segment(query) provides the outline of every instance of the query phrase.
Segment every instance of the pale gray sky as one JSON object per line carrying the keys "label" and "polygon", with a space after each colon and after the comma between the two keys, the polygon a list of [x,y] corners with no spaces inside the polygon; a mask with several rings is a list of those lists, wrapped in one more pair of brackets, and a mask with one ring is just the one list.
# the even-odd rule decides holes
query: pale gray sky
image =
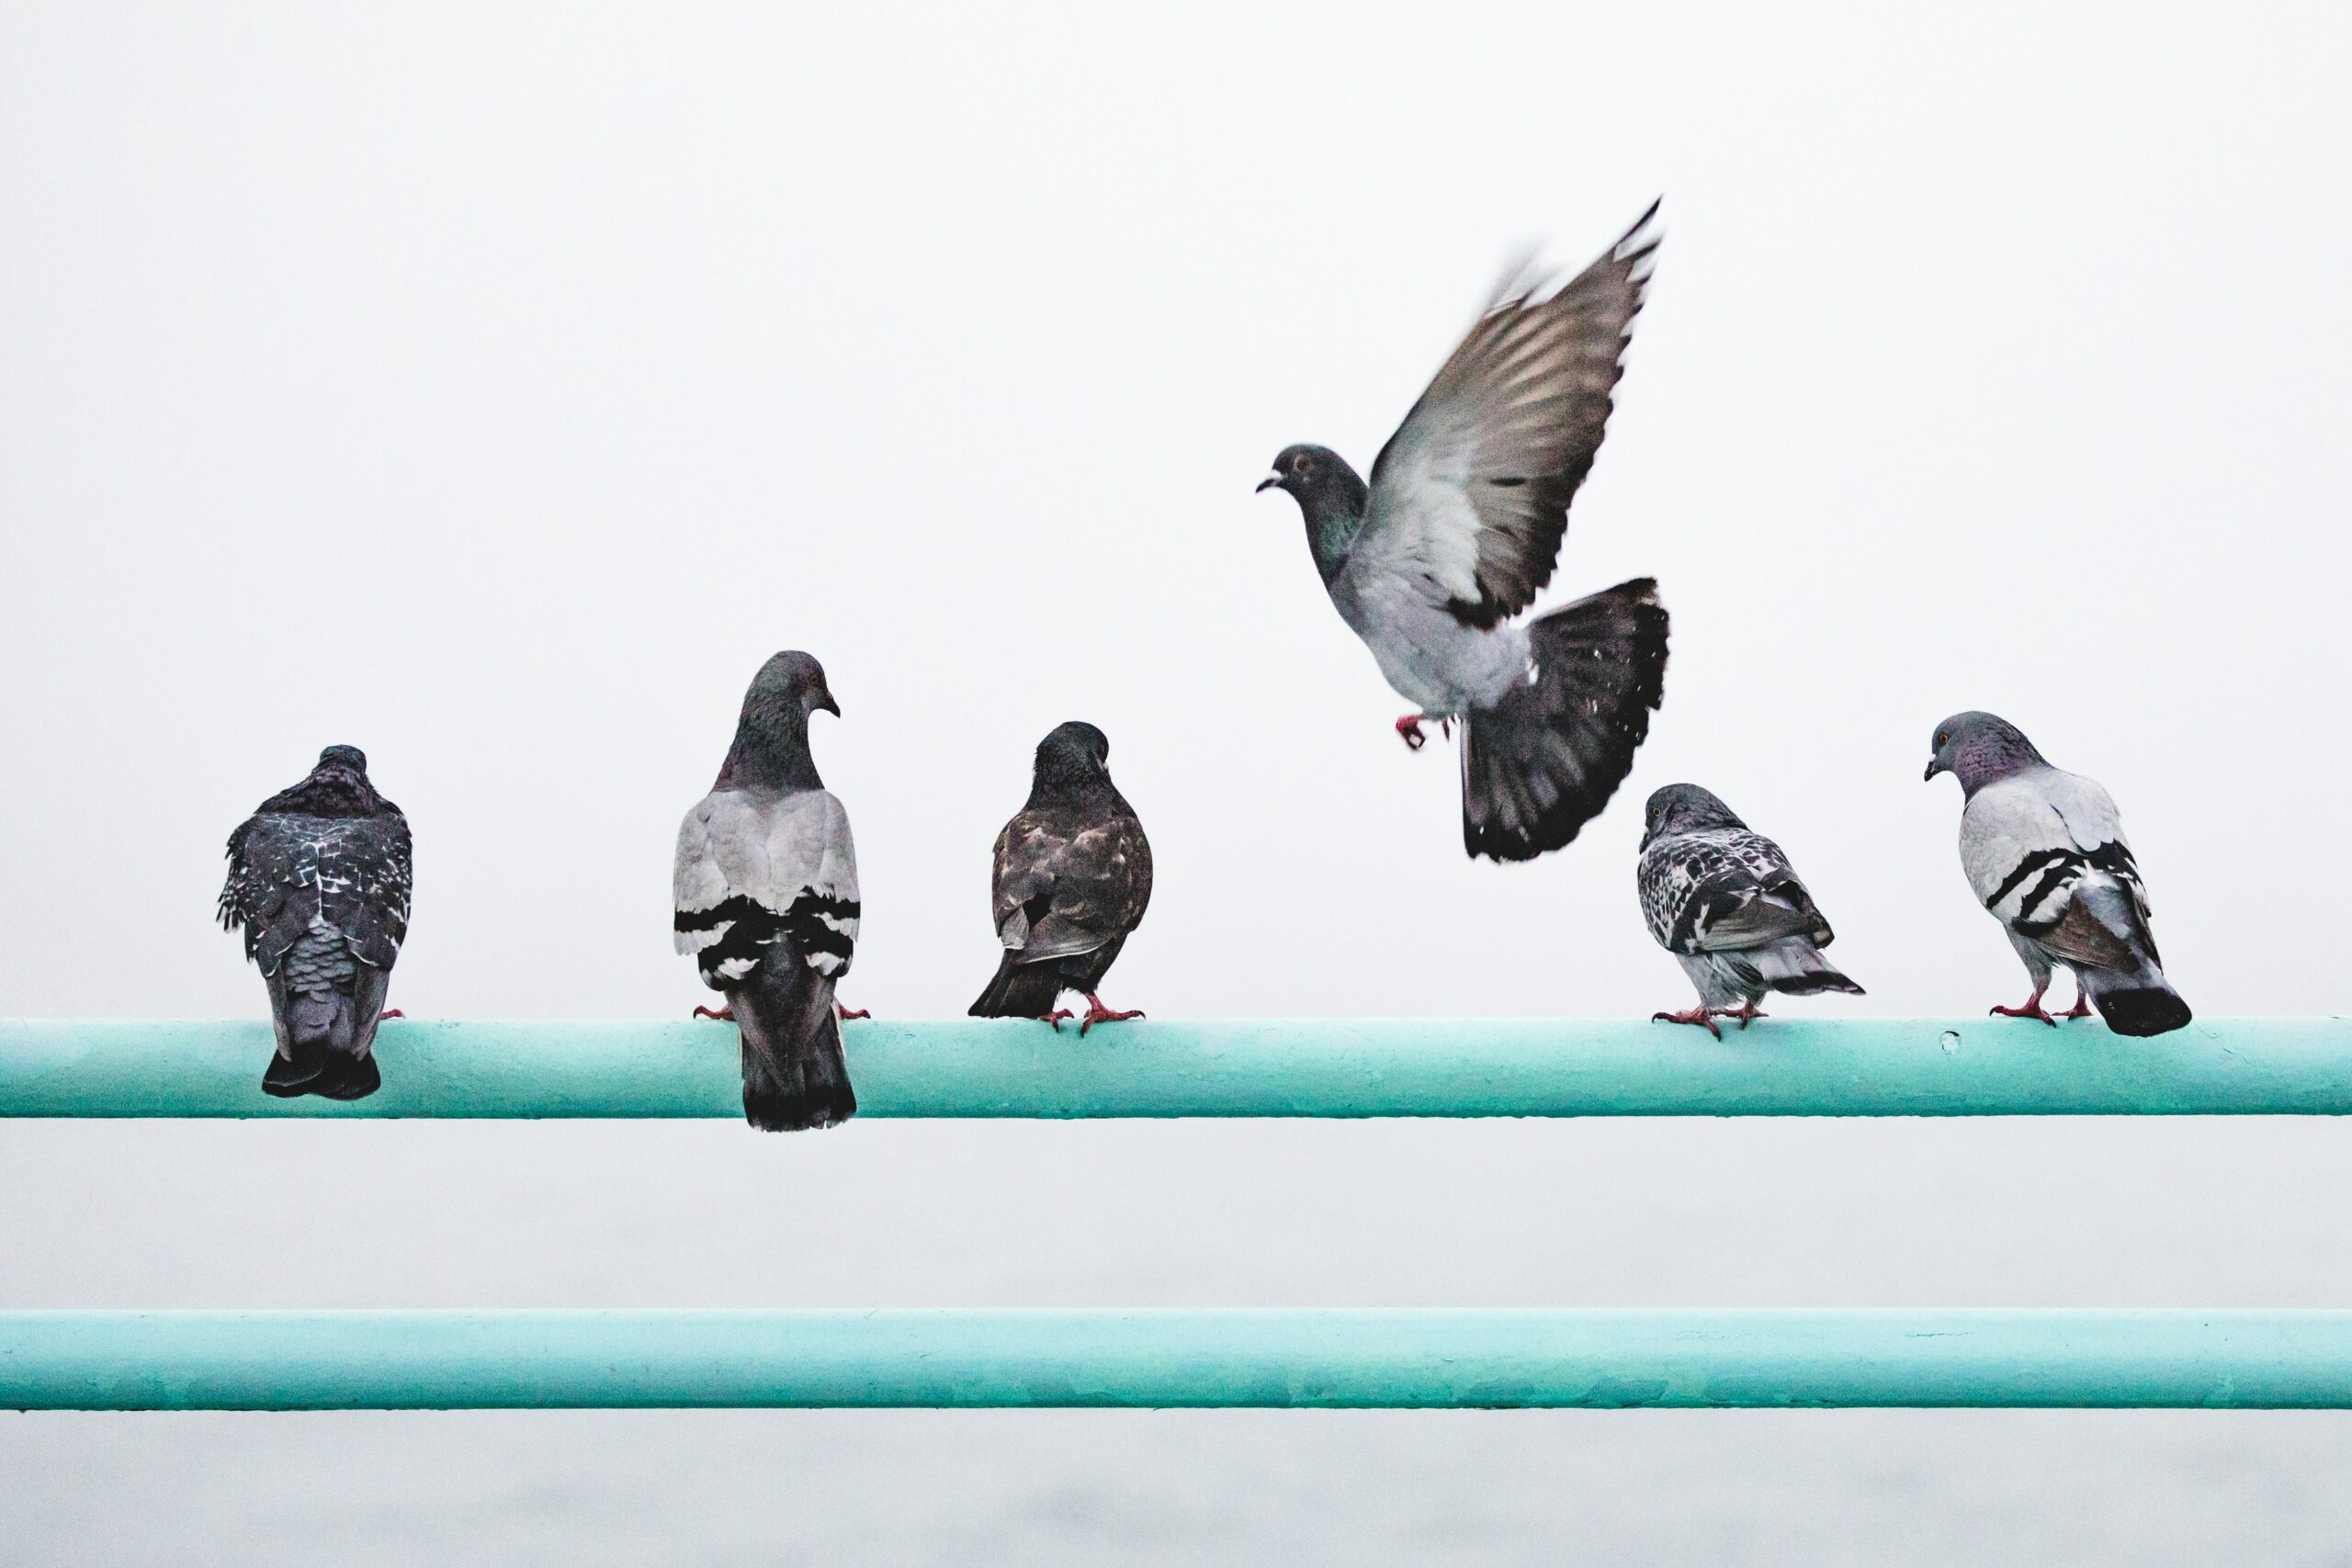
{"label": "pale gray sky", "polygon": [[[333,740],[362,745],[418,836],[417,914],[392,998],[416,1016],[676,1017],[706,996],[668,941],[671,837],[718,764],[744,682],[776,648],[818,653],[846,711],[814,744],[858,831],[868,917],[848,1000],[898,1019],[959,1014],[990,970],[986,852],[1053,722],[1093,720],[1157,846],[1157,902],[1106,990],[1155,1014],[1629,1014],[1689,999],[1640,925],[1631,883],[1642,795],[1676,778],[1702,781],[1788,847],[1841,933],[1836,956],[1872,994],[1782,1004],[1789,1012],[1974,1013],[2021,993],[2021,971],[1959,874],[1954,786],[1918,782],[1934,721],[1988,706],[2116,794],[2149,877],[2168,970],[2202,1016],[2340,1009],[2345,525],[2352,488],[2346,24],[2336,8],[1306,6],[1196,4],[1172,8],[0,7],[0,1012],[257,1016],[263,987],[209,918],[227,830]],[[1111,1130],[865,1127],[755,1156],[861,1214],[817,1271],[633,1273],[631,1236],[729,1245],[743,1131],[200,1129],[13,1128],[0,1233],[42,1239],[0,1265],[0,1303],[256,1302],[571,1301],[662,1278],[631,1300],[899,1302],[936,1229],[988,1236],[1007,1182],[1044,1205],[1119,1165]],[[1320,440],[1367,465],[1522,241],[1579,265],[1663,191],[1666,242],[1613,420],[1547,603],[1650,572],[1675,618],[1665,706],[1621,796],[1569,851],[1516,868],[1464,861],[1449,748],[1408,757],[1388,728],[1402,706],[1322,598],[1290,502],[1250,489],[1282,445]],[[1824,1214],[1816,1256],[1682,1248],[1693,1214],[1747,1235],[1772,1204],[1879,1182],[1887,1147],[1796,1125],[1720,1138],[1664,1125],[1518,1130],[1559,1163],[1532,1185],[1503,1171],[1468,1247],[1573,1258],[1619,1235],[1647,1238],[1616,1273],[1477,1274],[1440,1214],[1359,1216],[1343,1258],[1304,1255],[1285,1300],[1912,1300],[1913,1255],[1871,1249],[1911,1217]],[[1970,1300],[2340,1300],[2351,1287],[2132,1232],[2129,1269],[2035,1263],[2081,1247],[2082,1145],[1988,1123],[1956,1129],[1936,1202],[1969,1259],[2018,1258]],[[1126,1145],[1182,1195],[1215,1175],[1254,1197],[1159,1201],[1203,1300],[1265,1293],[1215,1242],[1226,1204],[1284,1205],[1310,1168],[1346,1189],[1418,1159],[1458,1185],[1488,1144],[1410,1131],[1193,1128]],[[1036,1249],[1102,1247],[1102,1272],[923,1273],[945,1300],[1169,1300],[1164,1259],[1119,1250],[1120,1216],[1043,1213]],[[479,1249],[445,1250],[447,1214],[371,1203],[363,1231],[271,1224],[285,1192],[424,1183],[445,1158],[499,1179]],[[2199,1172],[2265,1180],[2267,1134],[2253,1122],[2125,1137],[2147,1213],[2200,1201]],[[1417,1498],[1411,1427],[1350,1474]],[[2321,1139],[2293,1184],[2340,1192],[2352,1163]],[[72,1520],[108,1471],[45,1473]],[[150,1205],[158,1164],[218,1202]],[[1770,1146],[1800,1175],[1757,1183],[1744,1151]],[[1604,1216],[1552,1206],[1565,1188],[1616,1192]],[[619,1227],[560,1246],[547,1215]],[[1687,1454],[1758,1429],[1695,1424]],[[2342,1255],[2332,1210],[2290,1218]]]}
{"label": "pale gray sky", "polygon": [[[2016,964],[1957,871],[1954,789],[1918,783],[1931,724],[1959,706],[1994,707],[2117,795],[2148,870],[2170,966],[2201,1012],[2320,1010],[2341,996],[2331,964],[2296,960],[2334,922],[2340,822],[2346,735],[2315,704],[2341,667],[2352,385],[2341,54],[2287,17],[1970,12],[1939,27],[1813,15],[1457,10],[1445,20],[1208,6],[1147,26],[1108,12],[758,14],[13,10],[0,65],[0,510],[11,522],[0,631],[6,665],[6,1007],[24,1013],[242,1013],[261,987],[206,920],[227,829],[336,739],[363,745],[419,838],[417,912],[395,999],[429,1016],[672,1014],[701,997],[667,940],[666,876],[675,819],[709,782],[749,674],[779,646],[817,652],[846,709],[815,745],[858,830],[870,913],[852,998],[903,1018],[958,1012],[989,971],[986,852],[1052,722],[1097,721],[1159,852],[1159,901],[1112,994],[1166,1013],[1620,1013],[1679,999],[1684,982],[1639,926],[1629,869],[1646,790],[1695,777],[1791,848],[1879,1010],[1970,1012],[2016,988]],[[1290,503],[1250,488],[1281,445],[1321,439],[1367,464],[1521,239],[1580,264],[1663,190],[1668,236],[1606,447],[1575,513],[1553,600],[1649,571],[1676,618],[1665,708],[1620,798],[1569,852],[1519,868],[1464,861],[1448,750],[1407,757],[1387,725],[1403,707],[1321,597]],[[2292,789],[2293,858],[2278,865],[2250,780]]]}

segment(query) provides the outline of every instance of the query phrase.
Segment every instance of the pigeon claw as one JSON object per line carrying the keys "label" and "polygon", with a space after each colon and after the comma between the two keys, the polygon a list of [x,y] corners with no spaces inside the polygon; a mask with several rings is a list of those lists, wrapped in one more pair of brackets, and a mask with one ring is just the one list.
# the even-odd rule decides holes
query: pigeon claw
{"label": "pigeon claw", "polygon": [[1057,1008],[1047,1015],[1043,1016],[1039,1021],[1047,1022],[1053,1029],[1058,1034],[1061,1021],[1079,1016],[1071,1010]]}
{"label": "pigeon claw", "polygon": [[2042,1005],[2044,987],[2038,987],[2024,1003],[2017,1007],[1996,1005],[1990,1010],[1988,1016],[2036,1019],[2053,1028],[2057,1027],[2057,1020],[2050,1014]]}
{"label": "pigeon claw", "polygon": [[381,1011],[379,1015],[379,1021],[399,1019],[405,1020],[405,1013],[400,1009],[390,1009]]}
{"label": "pigeon claw", "polygon": [[1422,729],[1423,715],[1410,714],[1395,720],[1395,728],[1409,751],[1417,752],[1426,745],[1426,736]]}
{"label": "pigeon claw", "polygon": [[1744,1032],[1754,1020],[1770,1016],[1758,1010],[1753,998],[1744,1004],[1742,1008],[1727,1012],[1725,1016],[1738,1018],[1740,1030]]}
{"label": "pigeon claw", "polygon": [[870,1020],[872,1016],[867,1010],[847,1010],[836,1000],[834,1007],[837,1021],[846,1021],[855,1020]]}
{"label": "pigeon claw", "polygon": [[1660,1011],[1654,1013],[1653,1021],[1703,1027],[1719,1042],[1722,1037],[1721,1031],[1714,1021],[1712,1010],[1702,1004],[1680,1012]]}
{"label": "pigeon claw", "polygon": [[2086,991],[2078,990],[2077,998],[2073,1008],[2066,1012],[2055,1016],[2064,1020],[2079,1020],[2093,1016],[2093,1009]]}
{"label": "pigeon claw", "polygon": [[706,1018],[721,1021],[734,1021],[734,1016],[729,1006],[723,1006],[716,1010],[704,1006],[697,1006],[691,1016],[697,1019]]}
{"label": "pigeon claw", "polygon": [[1141,1010],[1116,1010],[1107,1008],[1094,993],[1088,993],[1089,1009],[1081,1023],[1080,1032],[1081,1038],[1094,1024],[1123,1021],[1146,1016]]}

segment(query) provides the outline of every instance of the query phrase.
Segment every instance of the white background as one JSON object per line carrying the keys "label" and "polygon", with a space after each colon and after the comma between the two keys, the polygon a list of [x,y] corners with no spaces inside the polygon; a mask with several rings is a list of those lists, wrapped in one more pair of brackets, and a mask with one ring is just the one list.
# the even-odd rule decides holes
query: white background
{"label": "white background", "polygon": [[[1959,876],[1954,786],[1918,783],[1935,720],[1987,706],[2116,794],[2151,882],[2169,973],[2204,1016],[2341,1007],[2346,522],[2352,476],[2345,24],[2333,9],[1651,9],[1074,8],[152,10],[4,6],[0,47],[0,1012],[38,1015],[249,1016],[262,987],[208,918],[228,829],[333,741],[361,744],[418,835],[418,910],[393,997],[415,1017],[674,1017],[704,998],[666,930],[672,832],[717,768],[750,673],[779,647],[818,653],[845,709],[814,748],[857,829],[868,917],[847,999],[899,1019],[959,1014],[990,970],[986,853],[1052,723],[1093,720],[1156,844],[1157,899],[1106,994],[1159,1014],[1633,1014],[1689,1000],[1632,896],[1642,795],[1694,778],[1789,847],[1871,997],[1781,1004],[1791,1013],[1967,1014],[2022,994],[2021,971]],[[0,1145],[0,1304],[1221,1301],[2343,1303],[2349,1154],[2333,1125],[2093,1126],[937,1128],[865,1124],[780,1148],[735,1129],[16,1126]],[[1342,1551],[1346,1518],[1412,1558],[1542,1559],[1569,1529],[1633,1552],[1970,1551],[1995,1531],[2114,1511],[2071,1559],[2137,1561],[2211,1523],[2205,1560],[2307,1528],[2352,1445],[2342,1420],[1899,1416],[1807,1418],[712,1417],[0,1418],[17,1524],[62,1555],[161,1551],[186,1521],[254,1552],[335,1526],[390,1554],[477,1494],[469,1540],[580,1555],[544,1499],[588,1485],[682,1562],[750,1540],[898,1554]],[[1462,857],[1450,749],[1408,757],[1387,726],[1402,706],[1321,597],[1291,502],[1250,489],[1282,445],[1322,440],[1366,467],[1520,243],[1580,265],[1662,191],[1667,238],[1611,424],[1546,603],[1652,573],[1675,619],[1665,706],[1622,795],[1566,852],[1507,869]],[[681,1475],[807,1450],[743,1535],[631,1445],[656,1430]],[[324,1431],[414,1482],[370,1535],[336,1495]],[[2074,1453],[2087,1432],[2117,1460],[2087,1488],[1986,1451]],[[960,1504],[907,1535],[907,1446]],[[1896,1430],[1918,1475],[1876,1513],[1870,1476]],[[1563,1493],[1635,1444],[1658,1466]]]}

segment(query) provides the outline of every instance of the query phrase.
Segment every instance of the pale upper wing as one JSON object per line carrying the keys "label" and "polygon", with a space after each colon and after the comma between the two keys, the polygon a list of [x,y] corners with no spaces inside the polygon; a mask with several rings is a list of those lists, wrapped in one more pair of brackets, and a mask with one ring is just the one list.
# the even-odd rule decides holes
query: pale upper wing
{"label": "pale upper wing", "polygon": [[1656,203],[1617,244],[1566,286],[1540,299],[1541,282],[1522,269],[1510,277],[1383,450],[1372,468],[1365,522],[1351,548],[1346,570],[1402,578],[1464,624],[1486,628],[1525,609],[1552,575],[1566,528],[1568,506],[1601,445],[1630,323],[1641,307],[1657,238],[1644,233],[1657,209]]}
{"label": "pale upper wing", "polygon": [[674,936],[677,952],[696,954],[708,978],[739,979],[750,973],[768,947],[788,941],[811,965],[831,976],[845,972],[854,946],[861,912],[854,846],[844,808],[828,791],[813,790],[778,798],[740,790],[715,791],[687,814],[681,826],[673,877]]}
{"label": "pale upper wing", "polygon": [[[2006,925],[2047,945],[2060,946],[2077,886],[2086,876],[2105,874],[2131,889],[2143,925],[2147,910],[2143,890],[2113,801],[2097,782],[2054,769],[2037,769],[1986,786],[1969,801],[1962,814],[1960,845],[1964,870],[1979,900]],[[2083,953],[2086,958],[2106,961],[2105,946]]]}

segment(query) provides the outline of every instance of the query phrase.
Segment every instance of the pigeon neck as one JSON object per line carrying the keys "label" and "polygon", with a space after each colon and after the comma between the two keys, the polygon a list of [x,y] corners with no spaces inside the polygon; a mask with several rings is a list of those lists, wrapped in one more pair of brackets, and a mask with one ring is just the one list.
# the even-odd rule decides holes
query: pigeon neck
{"label": "pigeon neck", "polygon": [[1024,809],[1036,810],[1056,807],[1114,807],[1125,811],[1127,806],[1107,774],[1097,769],[1064,772],[1039,768]]}
{"label": "pigeon neck", "polygon": [[259,810],[263,814],[281,814],[332,818],[363,818],[380,814],[388,805],[365,777],[338,773],[313,775],[265,801]]}
{"label": "pigeon neck", "polygon": [[718,788],[758,788],[794,792],[823,787],[808,744],[808,716],[787,710],[781,712],[746,712],[714,786]]}
{"label": "pigeon neck", "polygon": [[1328,586],[1339,576],[1364,519],[1361,499],[1351,505],[1344,499],[1318,493],[1303,499],[1302,507],[1308,544],[1322,581]]}
{"label": "pigeon neck", "polygon": [[1952,770],[1962,784],[1964,800],[1970,799],[1985,787],[2032,770],[2050,766],[2031,747],[2005,744],[1989,738],[1985,742],[1973,742],[1962,748]]}

